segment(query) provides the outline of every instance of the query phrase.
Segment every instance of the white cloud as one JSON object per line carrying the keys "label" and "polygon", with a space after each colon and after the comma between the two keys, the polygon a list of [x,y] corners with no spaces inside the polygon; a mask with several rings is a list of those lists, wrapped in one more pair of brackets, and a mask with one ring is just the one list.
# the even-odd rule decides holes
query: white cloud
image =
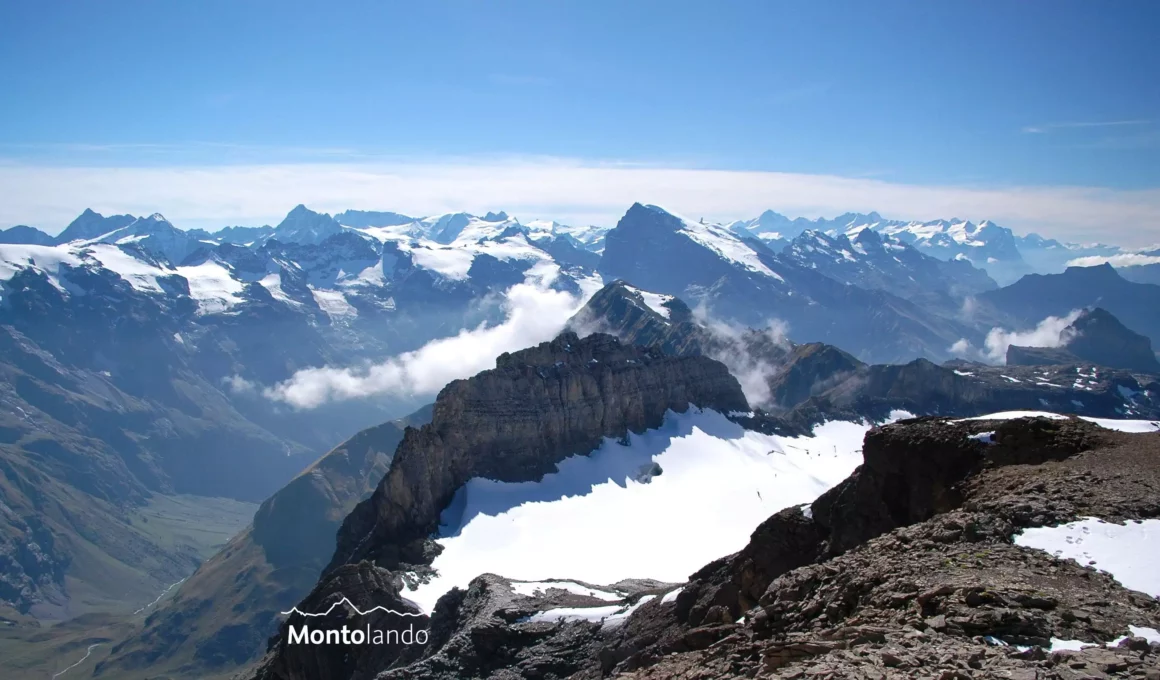
{"label": "white cloud", "polygon": [[755,332],[764,336],[764,340],[778,346],[788,346],[788,324],[780,319],[770,318],[763,329],[757,330],[741,327],[710,318],[703,303],[693,309],[694,315],[723,347],[708,353],[710,357],[724,364],[740,384],[748,402],[755,407],[770,407],[771,395],[768,381],[781,370],[781,366],[771,363],[762,357],[751,353],[745,340],[746,334]]}
{"label": "white cloud", "polygon": [[299,202],[329,213],[345,209],[387,209],[421,216],[460,210],[476,212],[502,208],[525,219],[552,218],[574,223],[613,224],[634,201],[659,204],[681,213],[721,220],[751,218],[769,207],[794,216],[832,216],[849,210],[876,211],[900,219],[928,219],[953,216],[991,219],[1021,231],[1034,230],[1068,240],[1108,239],[1110,231],[1125,246],[1145,245],[1146,225],[1160,225],[1160,189],[1120,190],[1086,187],[987,187],[910,185],[873,179],[777,172],[760,172],[592,163],[556,158],[509,159],[274,164],[144,167],[67,167],[15,163],[0,164],[0,225],[27,223],[56,232],[88,206],[105,213],[164,214],[180,226],[220,227],[229,224],[274,223]]}
{"label": "white cloud", "polygon": [[978,310],[978,303],[975,297],[968,294],[963,300],[959,313],[960,318],[967,320],[972,320]]}
{"label": "white cloud", "polygon": [[974,351],[973,347],[969,341],[965,338],[961,338],[951,345],[948,349],[949,352],[954,355],[964,357],[970,357]]}
{"label": "white cloud", "polygon": [[254,383],[238,375],[232,375],[222,379],[222,384],[233,394],[247,394],[255,392],[258,386]]}
{"label": "white cloud", "polygon": [[1160,264],[1160,256],[1149,255],[1136,253],[1127,253],[1108,256],[1091,256],[1074,259],[1068,262],[1066,266],[1089,267],[1102,265],[1106,263],[1110,264],[1114,267],[1126,267],[1156,264]]}
{"label": "white cloud", "polygon": [[1074,310],[1064,317],[1048,316],[1032,329],[1023,331],[1013,331],[998,327],[994,327],[988,332],[982,348],[976,348],[965,338],[957,341],[947,350],[951,353],[960,357],[979,360],[994,364],[1005,364],[1007,350],[1010,345],[1033,347],[1053,348],[1065,346],[1072,338],[1063,332],[1077,319],[1082,310]]}
{"label": "white cloud", "polygon": [[1148,125],[1152,121],[1142,119],[1124,120],[1097,122],[1069,122],[1044,124],[1022,127],[1022,132],[1030,134],[1045,134],[1051,131],[1060,130],[1073,129],[1103,128],[1114,127]]}
{"label": "white cloud", "polygon": [[452,380],[468,377],[494,366],[496,357],[502,353],[522,349],[553,338],[562,330],[566,322],[594,291],[587,290],[580,297],[547,288],[555,273],[539,272],[539,277],[514,286],[507,291],[504,302],[506,317],[501,324],[461,330],[457,335],[432,341],[417,350],[392,357],[382,362],[362,367],[325,367],[300,370],[287,380],[262,391],[266,397],[302,409],[311,409],[327,403],[387,394],[398,395],[432,395]]}

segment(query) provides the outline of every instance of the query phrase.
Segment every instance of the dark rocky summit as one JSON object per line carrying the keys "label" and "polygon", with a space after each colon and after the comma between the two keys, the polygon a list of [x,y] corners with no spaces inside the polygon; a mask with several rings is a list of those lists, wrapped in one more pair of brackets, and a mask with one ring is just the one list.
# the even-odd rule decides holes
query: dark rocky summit
{"label": "dark rocky summit", "polygon": [[[556,607],[608,607],[610,603],[551,589],[528,596],[516,594],[508,580],[488,574],[442,597],[429,620],[428,644],[369,650],[307,645],[285,646],[283,634],[253,677],[289,679],[324,678],[754,678],[1160,678],[1160,644],[1129,635],[1129,626],[1160,628],[1160,600],[1128,589],[1097,570],[1013,544],[1013,536],[1025,528],[1058,524],[1090,515],[1118,522],[1160,517],[1160,433],[1124,434],[1077,419],[1028,418],[1004,421],[955,421],[926,417],[876,428],[865,437],[865,462],[849,478],[808,506],[787,508],[762,523],[743,550],[701,568],[683,587],[642,581],[602,587],[624,596],[605,619],[538,622],[533,614]],[[341,566],[303,603],[321,611],[343,591],[408,608],[382,571],[365,562]],[[1052,638],[1101,643],[1078,652],[1046,652]],[[972,436],[991,432],[988,442]]]}
{"label": "dark rocky summit", "polygon": [[1149,339],[1129,329],[1107,310],[1097,307],[1083,312],[1070,326],[1071,338],[1067,346],[1072,353],[1088,361],[1109,367],[1160,373],[1160,365]]}
{"label": "dark rocky summit", "polygon": [[1160,373],[1160,364],[1148,338],[1132,331],[1106,310],[1096,307],[1080,313],[1074,322],[1060,332],[1060,347],[1052,348],[1022,347],[1013,345],[1008,348],[1006,359],[1007,365],[1042,365],[1092,363],[1107,367],[1148,372],[1153,374]]}
{"label": "dark rocky summit", "polygon": [[979,294],[977,300],[983,309],[1005,315],[1025,327],[1033,327],[1049,315],[1063,317],[1078,309],[1100,307],[1113,314],[1135,331],[1147,336],[1154,344],[1160,343],[1160,285],[1133,282],[1125,279],[1109,264],[1090,267],[1068,267],[1063,273],[1043,275],[1033,274],[1025,276],[1012,285]]}
{"label": "dark rocky summit", "polygon": [[[634,204],[607,235],[598,270],[607,280],[622,279],[655,293],[680,296],[712,309],[717,317],[742,325],[763,325],[774,317],[788,324],[800,341],[836,343],[863,361],[898,361],[920,356],[949,359],[948,346],[971,332],[968,326],[952,316],[943,316],[887,290],[849,284],[775,252],[757,239],[734,236],[715,226],[690,224],[656,206]],[[747,253],[747,265],[718,252],[721,248]]]}

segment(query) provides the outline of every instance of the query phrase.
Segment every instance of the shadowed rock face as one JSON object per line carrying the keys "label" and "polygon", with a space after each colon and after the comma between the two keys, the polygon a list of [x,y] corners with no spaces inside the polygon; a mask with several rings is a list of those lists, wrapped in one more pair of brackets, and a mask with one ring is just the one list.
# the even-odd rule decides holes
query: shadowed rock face
{"label": "shadowed rock face", "polygon": [[1091,363],[1112,368],[1160,373],[1160,363],[1157,359],[1150,340],[1126,327],[1112,313],[1097,307],[1081,312],[1075,321],[1060,333],[1060,340],[1064,347],[1054,348],[1025,347],[1012,345],[1008,348],[1006,359],[1007,365],[1049,365]]}
{"label": "shadowed rock face", "polygon": [[1010,345],[1007,350],[1005,362],[1007,366],[1038,366],[1061,365],[1074,365],[1082,363],[1081,359],[1064,348],[1050,348]]}
{"label": "shadowed rock face", "polygon": [[1074,354],[1088,361],[1109,367],[1160,373],[1160,366],[1149,339],[1127,328],[1114,315],[1099,307],[1081,313],[1070,328],[1074,336],[1068,344],[1068,349]]}
{"label": "shadowed rock face", "polygon": [[512,483],[537,480],[570,455],[585,454],[597,448],[604,437],[619,437],[661,425],[666,410],[682,412],[692,405],[724,412],[749,410],[739,384],[722,364],[704,357],[670,357],[649,349],[624,345],[611,336],[595,334],[583,339],[569,332],[536,347],[498,357],[496,368],[449,384],[438,395],[431,424],[407,431],[385,478],[368,501],[361,503],[342,525],[332,566],[368,559],[390,569],[404,563],[425,563],[424,547],[456,490],[474,476]]}
{"label": "shadowed rock face", "polygon": [[1077,309],[1098,306],[1113,314],[1135,331],[1146,336],[1154,343],[1160,343],[1160,286],[1124,280],[1109,263],[1094,267],[1069,267],[1062,274],[1028,275],[1008,287],[979,294],[978,301],[997,311],[1010,316],[1026,327],[1032,327],[1046,316],[1065,316]]}

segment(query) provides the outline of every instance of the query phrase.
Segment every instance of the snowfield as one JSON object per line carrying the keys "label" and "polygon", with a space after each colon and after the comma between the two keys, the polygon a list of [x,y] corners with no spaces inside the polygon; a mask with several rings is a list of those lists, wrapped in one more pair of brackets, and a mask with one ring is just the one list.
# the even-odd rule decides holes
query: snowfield
{"label": "snowfield", "polygon": [[[519,581],[512,589],[525,595],[554,586],[606,600],[613,593],[577,583],[609,584],[633,577],[680,583],[707,562],[743,549],[756,526],[780,509],[795,505],[809,506],[819,495],[844,479],[862,462],[861,444],[871,424],[836,421],[817,426],[810,437],[782,437],[747,431],[715,411],[692,409],[682,414],[669,412],[660,428],[628,436],[627,443],[608,439],[591,454],[572,456],[538,482],[508,483],[476,478],[461,487],[442,516],[438,542],[444,549],[432,564],[438,575],[405,595],[429,613],[439,597],[453,587],[464,587],[479,574],[494,573]],[[1139,565],[1160,563],[1160,519],[1128,527],[1125,535],[1114,534],[1124,527],[1100,524],[1112,545],[1121,546],[1117,558],[1103,552],[1104,542],[1088,539],[1079,557],[1088,554],[1127,586],[1160,594],[1160,583]],[[596,617],[607,622],[625,614],[620,606],[541,612],[543,620]],[[1107,427],[1134,432],[1159,430],[1160,424],[1147,421],[1088,419]],[[1064,533],[1046,540],[1052,552],[1073,545],[1082,528],[1059,528]],[[1036,415],[1064,418],[1056,414],[1029,411],[990,414],[973,419],[1001,419]],[[1016,541],[1028,545],[1055,530],[1032,530]],[[1128,556],[1122,547],[1150,540],[1152,548]],[[912,416],[900,411],[891,414],[890,421]],[[1140,561],[1129,567],[1120,563],[1129,558]],[[562,577],[576,581],[544,581]]]}
{"label": "snowfield", "polygon": [[[476,478],[461,488],[443,515],[439,542],[445,549],[432,565],[440,575],[406,596],[430,612],[439,596],[455,586],[463,587],[483,572],[531,582],[558,576],[601,585],[635,577],[680,582],[709,561],[742,549],[758,524],[785,507],[807,503],[848,476],[861,461],[861,443],[869,424],[834,422],[816,427],[812,437],[786,438],[747,431],[713,411],[691,409],[684,414],[668,413],[662,427],[629,437],[627,445],[609,439],[589,455],[568,457],[539,482],[505,483]],[[600,612],[601,619],[616,612]]]}
{"label": "snowfield", "polygon": [[82,264],[81,260],[69,250],[59,247],[16,244],[0,244],[0,281],[8,281],[20,271],[27,268],[44,272],[51,284],[60,290],[64,290],[59,279],[60,265],[65,264],[76,267]]}
{"label": "snowfield", "polygon": [[1160,532],[1160,519],[1130,521],[1122,525],[1090,517],[1074,522],[1058,526],[1027,529],[1014,538],[1016,545],[1046,551],[1061,559],[1072,559],[1082,565],[1099,569],[1108,573],[1124,586],[1160,598]]}
{"label": "snowfield", "polygon": [[[1083,565],[1104,571],[1125,587],[1160,598],[1160,523],[1157,519],[1130,521],[1122,525],[1090,517],[1078,521],[1058,526],[1027,529],[1014,538],[1015,545],[1046,551],[1060,559],[1071,559]],[[1098,645],[1090,642],[1052,638],[1049,651],[1075,650]],[[1130,634],[1160,644],[1160,632],[1150,627],[1129,625]],[[1107,643],[1107,647],[1116,647],[1127,635]]]}
{"label": "snowfield", "polygon": [[[1109,429],[1132,433],[1143,433],[1160,431],[1160,421],[1145,420],[1113,419],[1079,416],[1083,419]],[[1025,417],[1042,417],[1054,419],[1065,419],[1069,416],[1043,411],[1008,411],[960,419],[964,421],[975,420],[1000,420],[1015,419]]]}
{"label": "snowfield", "polygon": [[654,293],[626,285],[625,289],[629,291],[640,295],[647,307],[654,312],[667,319],[671,318],[669,308],[664,306],[664,303],[671,301],[674,296]]}

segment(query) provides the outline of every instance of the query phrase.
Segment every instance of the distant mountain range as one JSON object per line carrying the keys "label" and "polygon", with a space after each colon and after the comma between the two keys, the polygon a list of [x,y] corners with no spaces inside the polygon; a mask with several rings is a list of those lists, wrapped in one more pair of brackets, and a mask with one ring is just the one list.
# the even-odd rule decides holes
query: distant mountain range
{"label": "distant mountain range", "polygon": [[[1111,257],[1129,252],[1116,245],[1067,243],[1035,234],[1017,235],[1010,229],[985,220],[978,224],[957,218],[922,221],[889,220],[876,213],[846,213],[833,218],[790,218],[770,210],[753,219],[719,224],[739,236],[756,238],[778,253],[806,232],[819,232],[831,238],[855,238],[860,232],[869,230],[915,248],[921,252],[941,260],[966,259],[1004,286],[1027,273],[1058,273],[1075,259],[1095,257]],[[184,243],[200,243],[252,245],[270,237],[277,228],[277,239],[283,242],[316,243],[346,228],[361,230],[393,227],[404,228],[394,231],[449,244],[471,217],[461,212],[430,217],[413,217],[389,211],[346,210],[331,217],[299,206],[276,227],[228,227],[211,233],[201,229],[184,231],[187,238],[175,237]],[[0,243],[50,245],[92,239],[135,224],[131,230],[121,233],[117,240],[150,231],[149,222],[164,218],[157,214],[145,219],[127,215],[103,216],[88,209],[56,237],[23,224],[0,231]],[[550,221],[533,221],[524,225],[537,238],[563,238],[583,249],[599,254],[607,227],[565,225]],[[484,215],[484,221],[499,222],[511,220],[505,212]],[[170,258],[173,264],[180,264],[180,259]]]}
{"label": "distant mountain range", "polygon": [[1032,233],[1018,237],[1010,229],[986,220],[977,224],[956,218],[922,222],[885,219],[877,213],[847,213],[831,219],[821,218],[813,220],[802,218],[791,219],[772,211],[767,211],[756,219],[730,223],[728,227],[736,233],[753,236],[762,240],[775,250],[784,248],[807,231],[821,232],[830,237],[846,236],[851,238],[867,229],[912,246],[924,253],[942,260],[964,259],[985,270],[1000,284],[1008,284],[1029,273],[1055,273],[1062,270],[1069,261],[1084,257],[1116,255],[1124,251],[1115,245],[1064,243]]}

